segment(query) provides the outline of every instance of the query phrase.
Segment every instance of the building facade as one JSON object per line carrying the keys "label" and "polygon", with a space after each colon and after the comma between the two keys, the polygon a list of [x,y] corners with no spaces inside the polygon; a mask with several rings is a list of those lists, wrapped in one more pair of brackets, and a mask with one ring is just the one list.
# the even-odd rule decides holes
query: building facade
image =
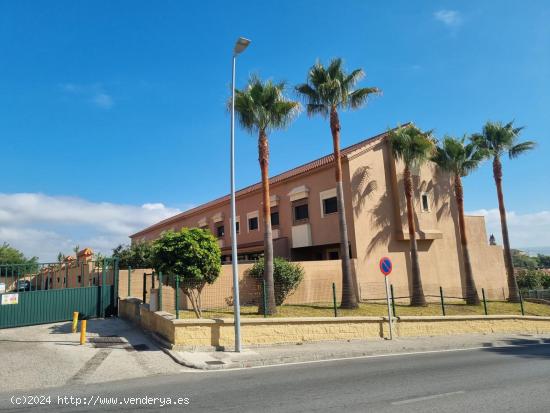
{"label": "building facade", "polygon": [[[410,265],[406,205],[403,186],[403,164],[393,158],[386,132],[371,138],[342,149],[343,183],[351,253],[359,285],[380,281],[378,263],[381,257],[389,256],[394,262],[393,283],[407,287]],[[330,154],[271,178],[271,213],[275,255],[298,261],[339,259],[339,238],[333,158]],[[428,162],[413,173],[419,256],[424,284],[444,285],[461,290],[463,269],[456,205],[449,175]],[[209,228],[219,241],[224,261],[230,261],[230,213],[229,196],[225,196],[162,221],[132,235],[132,242],[148,241],[158,238],[163,231],[192,227]],[[467,216],[466,221],[474,276],[479,286],[501,291],[503,296],[508,294],[501,246],[489,245],[483,217]],[[240,260],[253,260],[263,253],[263,232],[261,214],[261,183],[238,190],[236,197],[238,254]]]}

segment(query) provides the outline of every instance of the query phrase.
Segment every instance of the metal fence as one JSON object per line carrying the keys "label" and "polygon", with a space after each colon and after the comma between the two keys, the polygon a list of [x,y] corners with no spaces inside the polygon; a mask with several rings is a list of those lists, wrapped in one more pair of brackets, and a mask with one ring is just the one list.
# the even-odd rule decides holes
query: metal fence
{"label": "metal fence", "polygon": [[[287,291],[285,286],[275,283],[275,293],[277,304],[277,316],[298,317],[370,316],[387,316],[385,286],[383,282],[361,283],[349,293],[361,296],[358,308],[352,309],[343,308],[341,280],[332,278],[306,279],[291,291]],[[550,305],[528,302],[512,303],[507,301],[506,292],[502,289],[478,288],[481,304],[477,306],[467,305],[462,287],[446,288],[433,284],[425,284],[424,289],[428,307],[410,307],[411,294],[408,287],[390,285],[390,301],[394,316],[413,316],[490,315],[505,314],[550,316]],[[182,287],[180,278],[170,275],[155,274],[151,272],[138,275],[142,283],[141,299],[150,304],[152,310],[162,310],[173,314],[178,318],[233,318],[233,286],[226,283],[215,283],[204,289],[199,297],[193,296]],[[269,293],[268,288],[261,279],[246,277],[240,280],[240,304],[242,317],[264,317],[269,316],[264,311]]]}

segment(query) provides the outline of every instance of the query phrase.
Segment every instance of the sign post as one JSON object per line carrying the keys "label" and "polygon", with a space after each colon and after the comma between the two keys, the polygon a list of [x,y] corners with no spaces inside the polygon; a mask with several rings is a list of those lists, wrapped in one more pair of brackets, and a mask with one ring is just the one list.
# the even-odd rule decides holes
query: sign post
{"label": "sign post", "polygon": [[393,267],[390,258],[386,257],[381,258],[379,265],[380,270],[384,276],[387,303],[389,328],[390,340],[394,339],[393,338],[392,312],[390,302],[390,294],[389,290],[388,277],[391,272]]}

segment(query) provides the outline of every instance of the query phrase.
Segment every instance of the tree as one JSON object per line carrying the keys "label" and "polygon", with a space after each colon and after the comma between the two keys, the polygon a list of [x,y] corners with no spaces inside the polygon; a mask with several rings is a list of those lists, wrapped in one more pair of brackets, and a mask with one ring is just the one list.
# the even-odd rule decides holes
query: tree
{"label": "tree", "polygon": [[403,161],[404,165],[404,170],[403,179],[407,210],[407,216],[410,244],[412,293],[411,306],[423,306],[427,305],[423,290],[418,254],[415,223],[415,216],[413,200],[413,196],[414,190],[411,169],[420,167],[424,163],[432,157],[435,147],[435,143],[430,131],[424,132],[412,124],[410,124],[390,131],[388,136],[393,155],[397,159]]}
{"label": "tree", "polygon": [[531,257],[522,251],[515,249],[511,249],[512,260],[514,268],[520,268],[535,269],[539,267],[539,260],[535,257]]}
{"label": "tree", "polygon": [[505,207],[502,186],[502,176],[503,178],[501,158],[507,153],[510,159],[514,159],[520,155],[534,148],[535,144],[533,141],[517,142],[523,127],[514,127],[513,122],[503,124],[500,122],[487,122],[484,126],[481,134],[476,134],[472,136],[472,141],[481,149],[487,152],[487,157],[493,159],[493,175],[497,191],[504,251],[504,255],[509,291],[509,299],[512,303],[520,301],[517,283],[514,272],[510,246]]}
{"label": "tree", "polygon": [[196,228],[184,228],[178,232],[169,231],[162,234],[160,238],[153,242],[152,263],[155,271],[178,277],[180,287],[185,295],[189,298],[197,318],[202,318],[201,293],[205,285],[213,283],[217,278],[221,270],[221,252],[216,239],[209,231]]}
{"label": "tree", "polygon": [[432,159],[441,169],[451,174],[453,181],[454,192],[458,210],[459,228],[465,273],[466,301],[468,305],[479,305],[480,302],[474,278],[468,245],[464,212],[464,200],[462,178],[477,168],[486,155],[484,151],[481,150],[471,143],[465,145],[465,138],[459,139],[447,136],[443,140],[437,147],[434,155]]}
{"label": "tree", "polygon": [[550,255],[548,255],[538,254],[537,257],[538,264],[541,268],[545,268],[550,269]]}
{"label": "tree", "polygon": [[152,266],[151,258],[153,250],[151,242],[137,242],[130,245],[120,245],[113,249],[112,258],[119,258],[119,268],[126,268],[130,267],[135,268],[151,268]]}
{"label": "tree", "polygon": [[28,264],[33,267],[37,265],[38,259],[39,258],[35,257],[27,258],[22,252],[17,249],[12,247],[7,243],[4,242],[0,247],[0,265],[9,265]]}
{"label": "tree", "polygon": [[274,292],[273,269],[273,246],[271,222],[271,208],[268,165],[269,165],[269,154],[268,133],[276,129],[281,129],[289,125],[298,113],[300,106],[298,102],[287,99],[284,95],[285,83],[275,83],[270,80],[263,82],[258,76],[252,76],[244,90],[235,90],[235,107],[241,126],[249,132],[258,134],[258,148],[262,185],[262,199],[264,238],[264,263],[265,267],[264,278],[268,287],[267,314],[276,314],[276,306]]}
{"label": "tree", "polygon": [[340,254],[342,265],[342,294],[341,307],[350,309],[358,307],[358,300],[356,288],[356,283],[352,278],[345,205],[343,193],[341,158],[340,149],[340,132],[341,128],[338,110],[351,109],[357,109],[364,105],[370,95],[379,94],[380,90],[375,87],[355,88],[356,84],[364,77],[363,69],[356,69],[349,73],[344,70],[342,59],[337,58],[332,60],[326,68],[320,62],[316,62],[310,69],[308,73],[307,82],[296,87],[298,94],[302,96],[307,106],[307,112],[310,117],[317,114],[330,119],[330,127],[332,138],[337,198],[337,205],[339,224],[340,248]]}
{"label": "tree", "polygon": [[[293,263],[279,257],[274,259],[274,267],[275,295],[276,305],[282,305],[285,299],[295,291],[303,279],[304,275],[304,269],[298,264]],[[257,261],[248,271],[249,275],[255,278],[264,278],[264,261]]]}

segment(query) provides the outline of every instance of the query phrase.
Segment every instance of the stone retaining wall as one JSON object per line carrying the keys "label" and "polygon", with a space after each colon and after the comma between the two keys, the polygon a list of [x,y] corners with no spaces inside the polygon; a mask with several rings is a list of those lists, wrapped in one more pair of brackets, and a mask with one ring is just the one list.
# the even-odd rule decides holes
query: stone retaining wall
{"label": "stone retaining wall", "polygon": [[[354,340],[385,337],[389,335],[387,318],[381,317],[305,317],[301,318],[241,318],[241,332],[243,345],[248,347],[264,345],[300,343],[306,342]],[[148,305],[134,298],[120,300],[119,315],[162,337],[172,347],[180,349],[217,348],[232,348],[234,344],[234,326],[233,319],[176,319],[172,314],[160,311],[156,312],[149,311]],[[398,337],[429,336],[480,333],[528,333],[533,334],[550,333],[550,317],[503,315],[497,316],[450,316],[400,317],[394,320],[394,335]]]}

